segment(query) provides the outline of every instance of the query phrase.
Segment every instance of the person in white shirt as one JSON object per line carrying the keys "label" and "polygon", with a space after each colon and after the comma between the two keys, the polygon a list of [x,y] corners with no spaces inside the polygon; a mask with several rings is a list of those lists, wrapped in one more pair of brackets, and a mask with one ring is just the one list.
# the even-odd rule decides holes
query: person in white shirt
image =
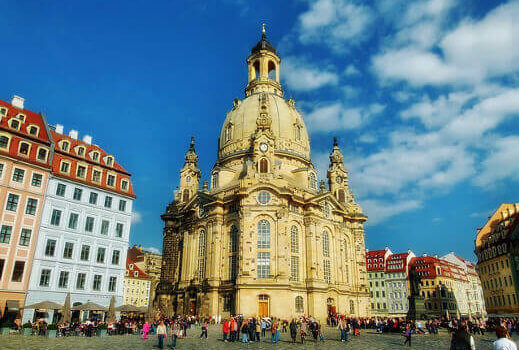
{"label": "person in white shirt", "polygon": [[496,350],[518,350],[515,342],[508,338],[508,332],[507,328],[502,326],[498,326],[496,329],[496,336],[499,338],[493,344],[493,349]]}

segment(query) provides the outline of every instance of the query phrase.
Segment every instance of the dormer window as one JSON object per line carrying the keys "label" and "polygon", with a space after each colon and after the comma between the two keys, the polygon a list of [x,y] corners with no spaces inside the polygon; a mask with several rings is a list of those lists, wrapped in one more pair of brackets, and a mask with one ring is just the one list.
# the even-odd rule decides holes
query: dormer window
{"label": "dormer window", "polygon": [[62,160],[60,167],[60,172],[65,173],[67,173],[68,174],[70,169],[70,165],[69,163]]}
{"label": "dormer window", "polygon": [[112,187],[115,186],[115,176],[113,175],[108,175],[107,180],[107,185]]}
{"label": "dormer window", "polygon": [[113,157],[110,156],[106,158],[106,164],[109,166],[113,166],[113,161],[114,161]]}
{"label": "dormer window", "polygon": [[99,159],[99,152],[92,152],[92,158],[94,161],[98,161]]}
{"label": "dormer window", "polygon": [[29,134],[34,136],[38,136],[39,130],[40,129],[36,126],[32,125],[28,127],[28,132]]}
{"label": "dormer window", "polygon": [[19,151],[18,153],[25,156],[28,156],[30,151],[30,144],[29,144],[25,142],[21,142],[19,147]]}
{"label": "dormer window", "polygon": [[5,107],[0,107],[0,117],[8,116],[7,115],[7,111],[9,110]]}
{"label": "dormer window", "polygon": [[19,114],[15,117],[23,123],[25,123],[26,120],[26,116],[22,114]]}
{"label": "dormer window", "polygon": [[101,171],[97,170],[93,170],[92,177],[92,181],[97,182],[97,183],[101,182],[101,173],[102,175]]}
{"label": "dormer window", "polygon": [[66,141],[64,141],[63,143],[62,141],[61,148],[62,150],[66,152],[70,151],[69,150],[69,148],[70,144]]}
{"label": "dormer window", "polygon": [[41,161],[46,161],[47,159],[47,150],[43,148],[39,148],[38,150],[37,159]]}
{"label": "dormer window", "polygon": [[84,178],[86,177],[86,170],[87,170],[85,166],[79,165],[78,165],[76,173],[77,177]]}
{"label": "dormer window", "polygon": [[123,191],[127,191],[129,186],[129,182],[126,180],[122,180],[121,183],[121,188]]}
{"label": "dormer window", "polygon": [[83,147],[79,147],[78,146],[77,151],[78,156],[84,156],[85,154],[85,148]]}
{"label": "dormer window", "polygon": [[12,129],[19,130],[20,126],[20,122],[14,118],[9,121],[9,125]]}

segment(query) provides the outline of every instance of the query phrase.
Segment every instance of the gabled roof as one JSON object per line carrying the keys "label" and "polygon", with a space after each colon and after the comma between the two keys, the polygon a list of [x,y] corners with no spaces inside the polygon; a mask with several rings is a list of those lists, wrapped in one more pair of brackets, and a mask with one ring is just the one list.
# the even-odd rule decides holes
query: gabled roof
{"label": "gabled roof", "polygon": [[140,269],[134,261],[128,258],[127,257],[126,264],[126,269],[127,273],[126,277],[129,278],[149,279],[149,277],[145,272]]}
{"label": "gabled roof", "polygon": [[[0,100],[0,107],[5,107],[8,109],[7,116],[1,118],[0,124],[0,128],[10,132],[16,134],[45,143],[50,144],[50,139],[47,130],[44,118],[41,114],[33,112],[27,109],[20,109],[5,101]],[[8,122],[11,119],[19,115],[19,114],[23,114],[25,117],[25,123],[21,126],[19,132],[9,127]],[[30,135],[27,129],[30,124],[35,125],[39,128],[39,132],[38,136]]]}

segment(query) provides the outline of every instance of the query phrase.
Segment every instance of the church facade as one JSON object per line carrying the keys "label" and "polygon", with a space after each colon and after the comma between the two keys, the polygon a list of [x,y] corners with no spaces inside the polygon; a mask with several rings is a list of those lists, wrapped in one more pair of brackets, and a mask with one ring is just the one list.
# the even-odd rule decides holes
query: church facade
{"label": "church facade", "polygon": [[310,157],[310,141],[305,124],[292,99],[285,100],[279,77],[281,60],[263,32],[262,37],[247,59],[248,79],[244,100],[234,99],[232,111],[228,111],[219,136],[218,156],[211,174],[211,187],[207,181],[200,187],[201,175],[193,138],[180,173],[180,185],[173,201],[162,216],[165,225],[163,233],[163,259],[160,282],[157,288],[155,305],[163,315],[184,314],[226,317],[232,315],[281,317],[286,319],[303,315],[311,315],[323,321],[330,312],[367,317],[370,311],[365,260],[365,242],[363,225],[367,218],[355,201],[348,184],[348,172],[344,167],[343,156],[335,139],[327,175],[328,183],[317,181],[317,173]]}

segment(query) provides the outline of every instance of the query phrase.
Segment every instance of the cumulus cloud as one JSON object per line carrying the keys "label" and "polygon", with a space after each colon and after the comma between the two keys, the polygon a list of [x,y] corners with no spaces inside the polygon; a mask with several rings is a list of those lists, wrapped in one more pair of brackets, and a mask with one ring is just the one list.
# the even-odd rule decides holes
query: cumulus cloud
{"label": "cumulus cloud", "polygon": [[298,31],[299,39],[303,44],[316,43],[320,44],[323,43],[335,51],[341,52],[351,45],[355,45],[367,39],[368,29],[371,29],[371,25],[374,19],[374,15],[371,9],[367,6],[363,5],[360,1],[340,0],[317,0],[311,2],[308,10],[300,15],[298,21]]}
{"label": "cumulus cloud", "polygon": [[282,72],[284,80],[290,88],[296,91],[308,91],[317,89],[329,85],[336,85],[338,82],[338,75],[331,70],[323,67],[319,67],[310,63],[305,60],[292,57],[287,57],[283,62],[283,67]]}
{"label": "cumulus cloud", "polygon": [[156,254],[161,254],[161,250],[155,247],[142,247],[143,250],[146,251]]}
{"label": "cumulus cloud", "polygon": [[344,75],[348,76],[352,76],[359,75],[360,73],[360,72],[353,64],[349,64],[344,71]]}
{"label": "cumulus cloud", "polygon": [[395,202],[394,201],[376,200],[369,199],[367,200],[362,200],[360,204],[361,204],[365,212],[369,219],[368,221],[368,225],[375,225],[389,218],[402,213],[409,211],[415,210],[421,207],[422,203],[417,200],[403,200]]}
{"label": "cumulus cloud", "polygon": [[137,224],[141,222],[142,220],[142,214],[140,212],[136,211],[135,210],[132,214],[131,219],[132,224]]}
{"label": "cumulus cloud", "polygon": [[375,116],[381,113],[385,108],[385,106],[380,104],[375,103],[365,107],[355,107],[353,108],[345,106],[342,102],[335,102],[330,104],[319,106],[313,109],[310,113],[306,115],[306,122],[309,126],[309,130],[316,133],[343,130],[350,130],[359,128],[366,124]]}
{"label": "cumulus cloud", "polygon": [[482,163],[482,171],[474,178],[474,183],[482,187],[493,187],[498,184],[504,179],[509,178],[518,181],[519,179],[519,158],[518,154],[519,146],[519,136],[510,136],[498,140],[488,156]]}

